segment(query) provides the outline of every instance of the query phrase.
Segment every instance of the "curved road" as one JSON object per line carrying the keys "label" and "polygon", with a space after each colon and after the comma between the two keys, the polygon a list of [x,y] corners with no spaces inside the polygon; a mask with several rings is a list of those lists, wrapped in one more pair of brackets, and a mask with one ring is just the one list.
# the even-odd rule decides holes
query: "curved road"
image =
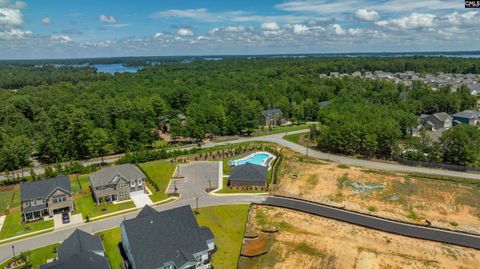
{"label": "curved road", "polygon": [[[447,176],[480,180],[480,174],[440,169],[408,166],[399,164],[390,163],[353,158],[334,154],[326,153],[313,149],[308,149],[308,154],[309,156],[332,161],[348,165],[365,167],[377,169],[413,173],[427,174],[441,176]],[[284,133],[275,134],[255,137],[240,137],[239,139],[225,142],[220,142],[216,143],[210,142],[205,143],[201,148],[207,148],[222,145],[233,144],[251,141],[262,141],[275,143],[288,148],[299,153],[305,154],[307,151],[306,147],[283,139]],[[105,158],[105,162],[110,163],[114,162],[124,155],[119,153],[118,155],[106,156]],[[98,164],[102,161],[98,158],[82,161],[80,162],[84,165]],[[40,174],[44,173],[44,167],[41,165],[33,168],[36,174]],[[307,132],[309,130],[301,130],[297,131],[288,132],[288,134],[294,134]],[[0,180],[5,180],[6,178],[5,174],[0,174]],[[24,171],[25,176],[29,176],[29,171]],[[20,176],[20,171],[16,171],[16,175]]]}
{"label": "curved road", "polygon": [[280,197],[268,197],[263,204],[273,206],[296,210],[320,216],[366,227],[390,233],[421,239],[451,244],[478,249],[480,250],[480,235],[474,235],[422,226],[393,221],[381,218],[353,212],[319,204],[295,199]]}
{"label": "curved road", "polygon": [[[464,178],[480,180],[480,174],[439,169],[409,166],[398,164],[375,161],[354,158],[322,152],[314,149],[309,148],[308,151],[308,155],[314,157],[348,165],[364,167],[376,169],[395,171],[410,173],[416,173],[445,176]],[[243,137],[233,141],[218,143],[207,143],[202,147],[211,147],[217,145],[221,145],[245,142],[250,141],[263,141],[275,143],[288,148],[299,153],[306,154],[307,152],[307,147],[283,139],[284,133],[279,133],[265,136],[253,137]],[[295,134],[307,132],[307,130],[296,131],[288,132],[288,134]]]}

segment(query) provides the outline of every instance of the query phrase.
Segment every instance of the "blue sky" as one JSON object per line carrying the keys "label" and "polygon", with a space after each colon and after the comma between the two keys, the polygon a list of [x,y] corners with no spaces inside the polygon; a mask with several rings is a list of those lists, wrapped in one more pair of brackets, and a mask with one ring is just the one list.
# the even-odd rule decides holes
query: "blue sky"
{"label": "blue sky", "polygon": [[0,0],[0,58],[52,58],[169,55],[242,54],[358,52],[480,50],[480,12],[474,9],[465,9],[463,1],[427,0],[368,0],[364,1],[350,0],[337,1],[327,0],[252,0],[237,1],[163,0],[159,1],[147,0],[126,1],[100,0],[35,0],[28,1]]}

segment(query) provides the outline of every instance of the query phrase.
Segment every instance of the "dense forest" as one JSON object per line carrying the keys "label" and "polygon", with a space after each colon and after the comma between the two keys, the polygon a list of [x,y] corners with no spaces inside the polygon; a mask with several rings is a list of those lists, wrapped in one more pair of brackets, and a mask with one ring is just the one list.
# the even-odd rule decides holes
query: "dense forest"
{"label": "dense forest", "polygon": [[[111,75],[98,73],[93,68],[5,66],[0,69],[0,107],[0,170],[10,170],[29,165],[29,158],[32,154],[40,160],[49,163],[103,155],[109,153],[133,151],[149,147],[157,137],[155,129],[164,118],[172,118],[172,134],[202,140],[208,135],[231,135],[257,128],[261,110],[280,107],[292,121],[319,121],[320,125],[314,133],[321,148],[334,152],[366,156],[390,157],[402,140],[414,146],[420,142],[410,140],[409,132],[417,123],[417,117],[422,113],[446,112],[451,113],[475,108],[476,98],[471,96],[465,88],[453,94],[447,87],[433,92],[429,85],[416,82],[410,90],[391,81],[369,80],[358,78],[320,78],[318,74],[333,71],[344,72],[381,70],[395,72],[411,70],[421,72],[480,73],[480,59],[411,57],[407,58],[356,58],[312,57],[299,59],[281,59],[261,58],[257,59],[235,58],[218,61],[194,61],[189,64],[174,62],[144,67],[140,72]],[[463,154],[460,149],[452,153],[459,139],[471,139],[474,146],[480,144],[471,131],[458,129],[457,134],[446,135],[451,147],[444,148],[440,155],[449,150],[448,156]],[[452,163],[477,165],[480,149],[473,148],[474,154],[467,158],[439,158]],[[187,116],[186,124],[182,125],[174,119],[179,112]],[[318,103],[329,100],[331,105],[323,109]]]}

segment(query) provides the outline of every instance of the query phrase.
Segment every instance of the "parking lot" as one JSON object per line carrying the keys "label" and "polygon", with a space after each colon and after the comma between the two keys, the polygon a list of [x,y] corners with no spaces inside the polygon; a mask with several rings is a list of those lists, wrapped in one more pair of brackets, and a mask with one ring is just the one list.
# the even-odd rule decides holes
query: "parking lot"
{"label": "parking lot", "polygon": [[179,175],[184,178],[178,179],[172,179],[171,183],[170,183],[168,192],[174,192],[174,186],[176,186],[178,192],[182,194],[183,198],[192,198],[206,196],[205,190],[209,188],[214,189],[218,188],[219,181],[222,177],[222,162],[191,162],[193,163],[179,165],[177,172],[174,174],[177,176]]}

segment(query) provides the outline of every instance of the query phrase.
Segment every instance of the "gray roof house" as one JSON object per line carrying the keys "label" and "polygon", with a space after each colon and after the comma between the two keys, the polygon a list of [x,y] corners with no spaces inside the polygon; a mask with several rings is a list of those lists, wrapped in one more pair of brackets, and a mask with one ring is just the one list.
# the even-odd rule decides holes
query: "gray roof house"
{"label": "gray roof house", "polygon": [[479,94],[480,92],[480,84],[478,83],[476,84],[471,84],[467,85],[470,94],[475,96]]}
{"label": "gray roof house", "polygon": [[264,187],[266,184],[266,179],[268,171],[268,168],[265,166],[248,163],[239,165],[233,167],[229,177],[229,186],[257,186]]}
{"label": "gray roof house", "polygon": [[136,166],[132,164],[122,164],[103,168],[95,172],[90,175],[90,180],[93,193],[95,199],[98,203],[102,200],[109,202],[125,200],[129,199],[132,192],[146,192],[145,181],[146,177],[142,171]]}
{"label": "gray roof house", "polygon": [[77,229],[66,239],[61,243],[57,250],[57,259],[54,261],[40,266],[40,269],[110,269],[109,263],[105,256],[105,252],[103,244],[100,237],[92,235],[78,229]]}
{"label": "gray roof house", "polygon": [[284,114],[282,110],[278,108],[273,108],[275,109],[270,109],[262,111],[262,124],[266,126],[272,126],[281,125],[286,123],[286,118],[285,120]]}
{"label": "gray roof house", "polygon": [[420,123],[423,128],[432,129],[430,130],[435,131],[443,129],[448,129],[452,127],[452,120],[453,118],[451,116],[444,112],[439,112],[441,113],[437,113],[429,115],[424,114],[420,116]]}
{"label": "gray roof house", "polygon": [[462,124],[477,125],[480,116],[480,112],[473,110],[464,110],[466,111],[459,112],[453,115],[452,114],[453,120],[453,125]]}
{"label": "gray roof house", "polygon": [[47,215],[51,216],[56,213],[60,213],[63,211],[73,211],[74,209],[73,197],[72,197],[70,181],[68,177],[64,175],[58,175],[57,177],[45,180],[24,182],[20,184],[20,192],[21,208],[24,221],[37,219]]}
{"label": "gray roof house", "polygon": [[215,249],[214,242],[214,236],[208,227],[200,227],[197,222],[189,205],[160,212],[157,211],[147,205],[141,211],[136,218],[123,221],[121,225],[122,244],[128,258],[131,268],[136,269],[168,268],[172,269],[195,268],[199,268],[203,269],[210,268],[210,256]]}

